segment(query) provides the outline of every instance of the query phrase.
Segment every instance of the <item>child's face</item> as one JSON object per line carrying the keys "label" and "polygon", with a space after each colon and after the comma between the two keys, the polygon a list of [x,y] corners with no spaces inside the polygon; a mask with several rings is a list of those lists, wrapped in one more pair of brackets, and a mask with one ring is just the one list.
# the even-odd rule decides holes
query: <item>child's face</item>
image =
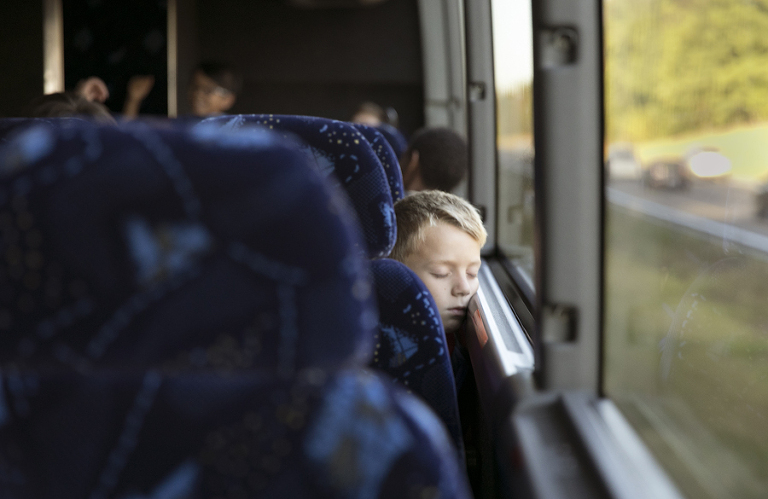
{"label": "child's face", "polygon": [[189,98],[193,114],[201,117],[218,115],[229,109],[234,103],[235,97],[233,93],[219,86],[214,80],[207,76],[201,71],[196,71],[194,74],[189,86]]}
{"label": "child's face", "polygon": [[425,241],[404,259],[404,263],[423,280],[436,302],[446,333],[455,332],[464,320],[469,299],[477,292],[479,284],[477,275],[481,264],[481,245],[466,232],[450,224],[440,222],[435,226],[425,227]]}

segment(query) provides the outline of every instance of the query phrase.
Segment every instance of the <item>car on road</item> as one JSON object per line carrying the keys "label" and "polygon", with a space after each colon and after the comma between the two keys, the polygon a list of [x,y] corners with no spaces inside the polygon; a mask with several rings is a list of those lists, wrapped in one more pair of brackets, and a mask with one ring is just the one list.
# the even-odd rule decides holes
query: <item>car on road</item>
{"label": "car on road", "polygon": [[721,153],[717,148],[711,147],[696,147],[691,149],[686,153],[685,160],[688,168],[693,175],[697,178],[707,180],[722,180],[726,179],[730,176],[732,169],[732,164],[730,159]]}
{"label": "car on road", "polygon": [[641,166],[635,155],[632,145],[625,143],[616,143],[609,147],[605,166],[607,175],[609,180],[624,179],[638,180],[641,175]]}
{"label": "car on road", "polygon": [[756,216],[761,219],[768,219],[768,180],[758,187],[755,196]]}
{"label": "car on road", "polygon": [[668,157],[664,158],[658,158],[645,165],[643,169],[642,180],[643,184],[651,188],[660,189],[683,190],[689,188],[691,181],[691,174],[685,160],[680,157]]}

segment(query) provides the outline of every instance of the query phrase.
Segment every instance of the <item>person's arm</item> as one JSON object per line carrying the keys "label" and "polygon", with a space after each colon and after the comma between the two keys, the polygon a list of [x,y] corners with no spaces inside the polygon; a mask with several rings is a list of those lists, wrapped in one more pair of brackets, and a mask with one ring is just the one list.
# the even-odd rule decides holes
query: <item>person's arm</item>
{"label": "person's arm", "polygon": [[153,87],[155,79],[153,75],[135,75],[128,82],[126,99],[123,110],[123,116],[127,119],[131,119],[138,116],[141,104]]}

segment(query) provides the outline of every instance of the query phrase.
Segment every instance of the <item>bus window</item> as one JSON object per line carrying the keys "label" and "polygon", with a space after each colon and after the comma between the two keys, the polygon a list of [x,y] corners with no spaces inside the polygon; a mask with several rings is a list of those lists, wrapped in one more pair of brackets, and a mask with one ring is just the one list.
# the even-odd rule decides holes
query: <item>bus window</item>
{"label": "bus window", "polygon": [[606,178],[604,364],[603,390],[611,397],[684,494],[689,497],[763,497],[768,487],[768,279],[768,223],[763,219],[768,165],[768,54],[768,9],[762,2],[724,2],[660,0],[603,0],[605,68],[605,169]]}
{"label": "bus window", "polygon": [[513,267],[519,270],[516,274],[522,278],[521,285],[529,291],[533,291],[533,217],[534,213],[533,152],[532,86],[533,74],[533,44],[530,0],[493,0],[491,4],[493,24],[494,70],[496,101],[497,145],[498,211],[498,247],[501,253]]}

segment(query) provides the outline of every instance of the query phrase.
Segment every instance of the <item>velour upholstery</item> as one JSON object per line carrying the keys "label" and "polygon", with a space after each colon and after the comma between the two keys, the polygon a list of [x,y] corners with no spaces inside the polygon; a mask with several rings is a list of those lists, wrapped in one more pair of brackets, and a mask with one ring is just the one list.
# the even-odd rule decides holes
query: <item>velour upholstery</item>
{"label": "velour upholstery", "polygon": [[[0,150],[0,221],[5,259],[0,264],[0,360],[12,358],[76,365],[120,364],[153,365],[177,360],[179,347],[190,352],[188,362],[214,361],[218,354],[205,349],[223,349],[222,355],[243,355],[246,362],[285,371],[302,366],[333,366],[353,358],[368,359],[375,317],[367,272],[352,246],[360,243],[351,217],[330,215],[349,211],[344,196],[312,171],[295,145],[266,132],[227,134],[201,130],[192,138],[173,130],[155,130],[145,126],[103,127],[86,124],[59,129],[34,127]],[[338,332],[328,339],[328,330]]]}
{"label": "velour upholstery", "polygon": [[62,118],[4,118],[0,119],[0,146],[13,138],[18,133],[29,127],[38,126],[53,128],[59,128],[66,127],[73,123],[81,123],[88,120],[78,117]]}
{"label": "velour upholstery", "polygon": [[471,497],[449,440],[433,413],[420,401],[372,373],[358,368],[327,372],[308,368],[285,380],[255,373],[165,372],[153,369],[142,373],[113,371],[88,373],[21,373],[3,376],[9,409],[0,427],[0,486],[5,496],[21,499],[54,498],[205,498],[228,497],[289,498],[400,498],[415,497],[466,498]]}
{"label": "velour upholstery", "polygon": [[401,160],[408,147],[408,142],[403,134],[397,128],[385,123],[382,123],[376,127],[379,132],[382,133],[393,149],[398,159]]}
{"label": "velour upholstery", "polygon": [[375,292],[379,306],[379,327],[376,335],[374,356],[370,366],[386,373],[426,401],[442,420],[452,437],[457,448],[463,452],[463,447],[456,388],[450,356],[443,327],[437,306],[425,285],[410,269],[400,262],[389,259],[379,259],[371,263]]}
{"label": "velour upholstery", "polygon": [[64,127],[32,127],[0,147],[0,342],[0,491],[11,498],[138,498],[278,497],[317,498],[435,496],[466,499],[469,493],[443,427],[424,403],[364,368],[370,357],[376,317],[367,261],[355,248],[361,241],[344,194],[312,169],[296,144],[269,132],[225,133],[205,128],[184,131],[154,129],[142,124],[107,128],[87,123]]}
{"label": "velour upholstery", "polygon": [[399,159],[389,143],[384,137],[376,128],[362,124],[354,124],[355,127],[363,134],[370,144],[384,168],[391,191],[394,203],[403,198],[404,192],[402,173],[399,163]]}
{"label": "velour upholstery", "polygon": [[320,172],[336,179],[347,193],[358,217],[367,247],[367,256],[374,258],[388,255],[394,245],[396,237],[396,226],[391,191],[383,168],[373,149],[361,133],[350,123],[315,117],[279,115],[234,115],[209,118],[201,122],[199,127],[220,126],[230,131],[256,125],[287,134],[294,134],[306,143],[304,151]]}

